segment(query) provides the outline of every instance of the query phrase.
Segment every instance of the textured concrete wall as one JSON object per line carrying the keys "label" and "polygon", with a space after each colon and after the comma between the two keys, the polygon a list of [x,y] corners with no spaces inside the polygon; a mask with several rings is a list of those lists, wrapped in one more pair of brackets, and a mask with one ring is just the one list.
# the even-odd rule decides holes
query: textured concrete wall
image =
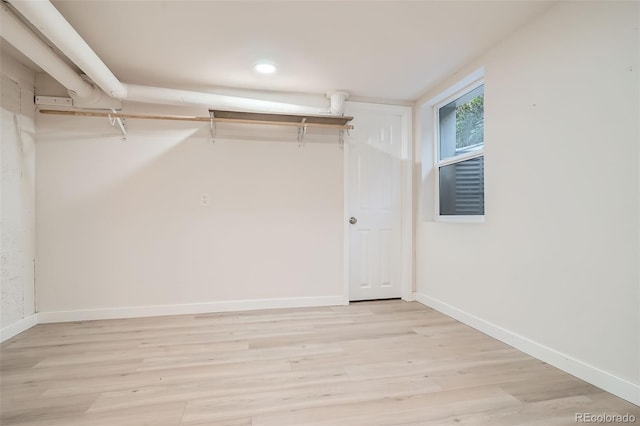
{"label": "textured concrete wall", "polygon": [[1,253],[0,268],[1,307],[0,324],[3,329],[35,313],[34,291],[35,227],[35,151],[34,136],[35,132],[34,82],[34,73],[3,53],[1,60],[1,140],[0,159],[1,167],[0,218],[1,238],[0,249]]}

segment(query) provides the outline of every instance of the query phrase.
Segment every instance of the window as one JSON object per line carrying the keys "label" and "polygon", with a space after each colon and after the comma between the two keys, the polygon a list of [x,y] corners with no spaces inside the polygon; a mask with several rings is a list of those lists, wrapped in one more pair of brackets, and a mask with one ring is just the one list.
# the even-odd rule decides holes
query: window
{"label": "window", "polygon": [[435,106],[436,154],[436,183],[437,189],[436,206],[438,220],[480,220],[484,215],[484,85],[479,81],[456,93],[443,102]]}

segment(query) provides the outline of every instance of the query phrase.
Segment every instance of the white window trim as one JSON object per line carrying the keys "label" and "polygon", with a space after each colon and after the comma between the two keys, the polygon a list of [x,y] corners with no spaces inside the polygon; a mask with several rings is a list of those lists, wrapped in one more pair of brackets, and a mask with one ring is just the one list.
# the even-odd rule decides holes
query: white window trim
{"label": "white window trim", "polygon": [[440,215],[440,168],[444,166],[484,156],[484,144],[483,148],[471,152],[448,158],[444,160],[440,160],[439,109],[467,93],[483,85],[484,85],[484,70],[483,68],[476,71],[459,82],[441,93],[428,103],[433,109],[433,137],[435,188],[435,222],[475,223],[485,223],[485,215]]}

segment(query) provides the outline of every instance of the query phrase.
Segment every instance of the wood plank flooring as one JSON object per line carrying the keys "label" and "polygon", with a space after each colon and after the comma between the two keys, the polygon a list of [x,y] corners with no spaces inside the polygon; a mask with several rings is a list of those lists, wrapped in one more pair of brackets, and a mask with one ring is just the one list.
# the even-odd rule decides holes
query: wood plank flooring
{"label": "wood plank flooring", "polygon": [[0,424],[27,426],[176,426],[180,425],[243,426],[286,426],[481,425],[502,426],[525,425],[575,425],[575,413],[634,414],[640,423],[640,408],[626,402],[420,304],[397,301],[356,303],[349,306],[192,315],[39,325],[1,344]]}

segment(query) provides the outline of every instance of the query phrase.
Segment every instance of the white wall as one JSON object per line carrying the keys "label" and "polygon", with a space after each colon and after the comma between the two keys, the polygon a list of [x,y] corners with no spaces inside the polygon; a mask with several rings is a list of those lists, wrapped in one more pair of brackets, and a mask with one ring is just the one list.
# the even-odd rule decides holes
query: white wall
{"label": "white wall", "polygon": [[1,305],[1,340],[11,337],[34,323],[30,318],[35,313],[34,298],[35,219],[35,163],[34,122],[35,108],[33,103],[34,73],[10,57],[3,53],[1,59],[1,147],[0,151],[1,163],[0,221],[1,235]]}
{"label": "white wall", "polygon": [[[334,304],[342,303],[342,153],[335,132],[325,137],[309,132],[304,148],[297,145],[295,128],[219,125],[215,145],[209,141],[208,124],[161,121],[129,120],[127,142],[122,142],[117,128],[110,127],[107,119],[38,115],[37,119],[37,158],[38,304],[42,321],[283,306]],[[128,104],[125,112],[207,115],[206,111]],[[210,193],[211,206],[200,207],[200,194]]]}
{"label": "white wall", "polygon": [[635,2],[562,2],[425,95],[418,104],[422,104],[481,65],[485,67],[485,160],[486,224],[433,223],[433,204],[430,129],[418,129],[418,146],[424,157],[417,227],[417,298],[616,394],[640,405],[639,182],[639,110],[638,42],[639,4]]}

